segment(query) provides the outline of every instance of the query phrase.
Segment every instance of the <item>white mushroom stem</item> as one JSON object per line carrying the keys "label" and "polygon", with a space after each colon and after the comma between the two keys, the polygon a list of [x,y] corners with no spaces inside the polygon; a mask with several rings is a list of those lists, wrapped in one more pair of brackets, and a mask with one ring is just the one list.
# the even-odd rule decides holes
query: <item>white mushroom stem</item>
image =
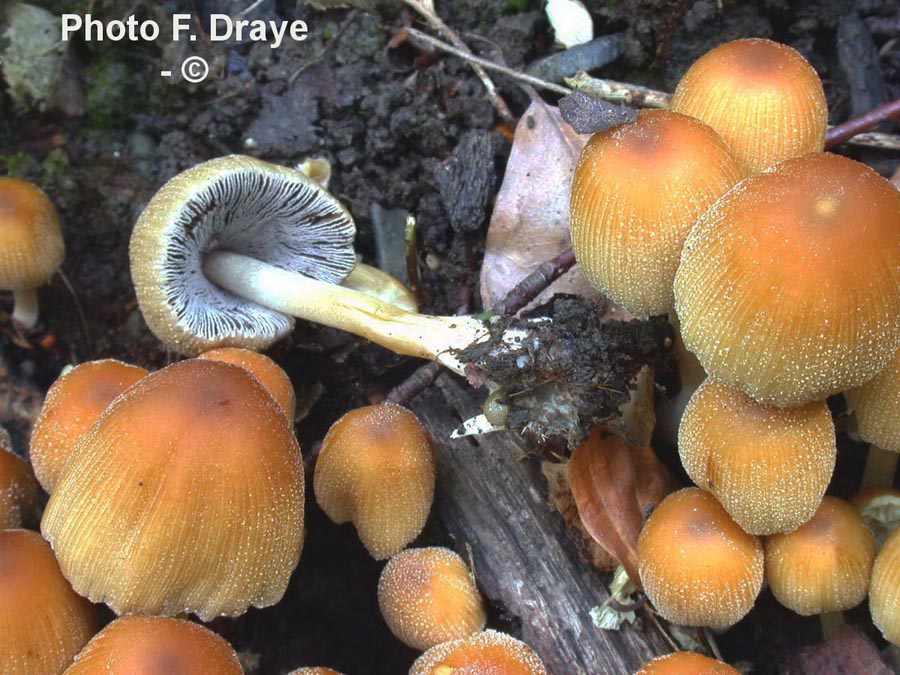
{"label": "white mushroom stem", "polygon": [[27,289],[18,289],[13,291],[14,295],[14,309],[12,315],[12,321],[27,330],[32,329],[37,324],[39,313],[39,305],[37,289],[33,288]]}
{"label": "white mushroom stem", "polygon": [[470,317],[439,317],[412,313],[355,290],[316,280],[278,268],[255,259],[228,251],[216,251],[207,255],[203,267],[206,277],[220,287],[236,295],[271,309],[299,318],[347,331],[366,338],[400,354],[435,360],[459,374],[464,374],[464,367],[455,352],[489,337],[488,326],[484,321]]}
{"label": "white mushroom stem", "polygon": [[900,453],[884,449],[872,443],[869,448],[866,464],[864,470],[861,486],[885,486],[890,487],[893,483],[893,479],[897,469]]}
{"label": "white mushroom stem", "polygon": [[682,338],[679,322],[673,311],[669,316],[674,332],[673,354],[679,371],[681,387],[678,393],[664,405],[657,410],[657,425],[663,438],[672,445],[677,445],[678,429],[686,406],[695,391],[705,379],[707,375],[703,367],[695,355],[687,349]]}

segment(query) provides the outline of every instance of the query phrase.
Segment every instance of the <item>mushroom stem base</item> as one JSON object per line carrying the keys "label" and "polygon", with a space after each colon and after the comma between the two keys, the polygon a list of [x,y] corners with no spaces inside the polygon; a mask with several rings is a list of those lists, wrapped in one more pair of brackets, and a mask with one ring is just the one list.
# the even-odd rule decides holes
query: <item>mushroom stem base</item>
{"label": "mushroom stem base", "polygon": [[37,289],[36,288],[14,290],[14,309],[11,317],[14,323],[27,330],[32,329],[37,323],[39,315],[39,305]]}
{"label": "mushroom stem base", "polygon": [[412,313],[352,289],[316,280],[281,269],[249,257],[226,251],[216,251],[207,255],[202,268],[208,279],[229,292],[274,310],[296,317],[350,332],[370,340],[400,354],[434,360],[464,376],[464,366],[456,352],[488,338],[488,328],[485,322],[471,317],[439,317]]}
{"label": "mushroom stem base", "polygon": [[900,454],[884,449],[872,444],[869,448],[867,459],[863,475],[861,486],[892,486],[897,467]]}

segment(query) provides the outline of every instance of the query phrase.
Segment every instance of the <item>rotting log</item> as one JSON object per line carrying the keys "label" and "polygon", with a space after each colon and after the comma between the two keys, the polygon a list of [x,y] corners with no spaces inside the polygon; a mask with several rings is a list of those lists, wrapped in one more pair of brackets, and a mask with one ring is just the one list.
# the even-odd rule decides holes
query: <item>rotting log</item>
{"label": "rotting log", "polygon": [[522,638],[541,656],[552,675],[633,675],[643,663],[670,650],[658,629],[650,622],[616,631],[602,631],[593,626],[588,612],[610,596],[602,576],[581,559],[561,516],[550,506],[544,481],[524,439],[510,431],[452,440],[449,433],[463,420],[481,412],[479,395],[456,378],[442,374],[436,384],[409,403],[435,439],[438,456],[438,485],[435,500],[435,515],[454,540],[456,549],[466,560],[471,555],[478,583],[488,600],[521,623]]}

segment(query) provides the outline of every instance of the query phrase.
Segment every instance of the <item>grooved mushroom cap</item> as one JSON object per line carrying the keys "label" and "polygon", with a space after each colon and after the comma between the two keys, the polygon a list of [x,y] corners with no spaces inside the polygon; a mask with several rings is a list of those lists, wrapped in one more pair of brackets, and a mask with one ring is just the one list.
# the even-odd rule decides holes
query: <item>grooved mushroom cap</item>
{"label": "grooved mushroom cap", "polygon": [[317,667],[307,667],[303,668],[300,668],[290,672],[288,675],[342,675],[339,673],[329,668]]}
{"label": "grooved mushroom cap", "polygon": [[16,178],[0,177],[0,290],[14,290],[34,288],[48,282],[63,261],[65,254],[65,247],[56,210],[44,192],[34,184]]}
{"label": "grooved mushroom cap", "polygon": [[189,674],[242,675],[244,671],[233,648],[225,639],[207,628],[185,620],[151,616],[127,616],[116,619],[95,635],[75,659],[63,675],[158,675]]}
{"label": "grooved mushroom cap", "polygon": [[405,550],[392,557],[383,570],[378,584],[378,599],[382,616],[393,634],[408,646],[423,651],[433,646],[481,631],[486,621],[485,607],[471,572],[460,556],[446,548],[433,547]]}
{"label": "grooved mushroom cap", "polygon": [[190,356],[220,346],[239,346],[262,350],[291,331],[293,318],[234,296],[209,282],[201,271],[205,254],[218,249],[236,252],[321,281],[340,283],[356,264],[352,243],[356,229],[350,215],[340,203],[313,180],[298,171],[238,155],[212,159],[176,175],[157,192],[138,219],[130,243],[131,272],[141,310],[151,330],[158,338]]}
{"label": "grooved mushroom cap", "polygon": [[739,675],[740,671],[729,665],[700,654],[689,652],[676,652],[655,659],[644,665],[635,675]]}
{"label": "grooved mushroom cap", "polygon": [[50,546],[35,532],[11,529],[0,531],[0,670],[6,675],[59,675],[96,631],[96,612],[88,601],[76,594],[61,573]]}
{"label": "grooved mushroom cap", "polygon": [[874,538],[858,511],[847,503],[830,496],[825,498],[812,520],[791,533],[772,535],[764,539],[766,578],[776,599],[782,604],[801,615],[811,615],[850,609],[864,600],[867,594],[876,548]]}
{"label": "grooved mushroom cap", "polygon": [[900,647],[900,529],[894,531],[876,557],[873,568],[869,598],[871,612],[874,624],[879,628],[886,640]]}
{"label": "grooved mushroom cap", "polygon": [[194,612],[205,622],[219,615],[240,615],[251,605],[262,608],[280,600],[300,555],[303,538],[303,468],[299,447],[283,411],[257,380],[240,367],[215,361],[194,359],[178,363],[144,377],[111,405],[77,447],[45,510],[41,530],[56,552],[64,573],[79,593],[110,606],[118,614],[138,613],[171,615]]}
{"label": "grooved mushroom cap", "polygon": [[640,111],[637,121],[594,134],[584,149],[574,174],[570,210],[570,225],[573,248],[585,274],[594,285],[634,315],[644,318],[669,312],[674,304],[672,285],[684,242],[697,218],[714,202],[744,177],[744,171],[720,137],[709,127],[687,116],[663,110]]}
{"label": "grooved mushroom cap", "polygon": [[39,500],[39,491],[38,484],[28,463],[13,453],[9,434],[0,426],[0,530],[18,528],[22,527],[24,522],[36,516]]}
{"label": "grooved mushroom cap", "polygon": [[855,413],[859,435],[866,441],[886,450],[900,453],[900,376],[900,351],[898,351],[884,370],[860,387],[844,392],[849,408]]}
{"label": "grooved mushroom cap", "polygon": [[547,675],[547,670],[535,652],[524,643],[505,634],[491,630],[486,630],[469,637],[444,643],[428,650],[413,663],[409,675]]}
{"label": "grooved mushroom cap", "polygon": [[37,479],[48,494],[53,492],[70,456],[81,439],[115,398],[148,374],[147,370],[115,360],[109,359],[82,363],[58,378],[49,389],[39,416],[33,428],[29,453]]}
{"label": "grooved mushroom cap", "polygon": [[792,531],[813,517],[831,480],[837,454],[835,431],[830,411],[824,401],[788,409],[759,403],[742,392],[708,378],[694,393],[685,410],[679,430],[678,443],[681,460],[690,478],[700,487],[712,493],[741,528],[751,534],[758,535]]}
{"label": "grooved mushroom cap", "polygon": [[670,104],[670,109],[700,119],[711,127],[721,136],[751,173],[759,172],[780,161],[806,153],[823,151],[827,126],[827,106],[822,84],[816,72],[798,52],[790,47],[764,39],[752,38],[728,42],[710,51],[693,64],[678,84]]}
{"label": "grooved mushroom cap", "polygon": [[741,182],[701,216],[687,240],[675,280],[675,299],[684,341],[713,378],[741,389],[757,400],[781,406],[798,406],[864,383],[882,371],[900,347],[900,193],[889,182],[861,163],[828,153],[813,153],[785,162]]}
{"label": "grooved mushroom cap", "polygon": [[436,472],[436,458],[430,436],[414,414],[398,405],[383,404],[350,411],[334,423],[327,433],[317,460],[314,475],[314,492],[319,505],[332,521],[339,524],[353,522],[363,544],[372,556],[381,560],[398,553],[420,533],[426,522],[433,500]]}
{"label": "grooved mushroom cap", "polygon": [[284,411],[289,421],[293,422],[295,414],[295,392],[290,380],[286,373],[270,358],[260,353],[241,348],[223,347],[203,353],[198,358],[221,361],[242,367],[249,372],[260,382],[279,404]]}
{"label": "grooved mushroom cap", "polygon": [[638,540],[638,554],[640,578],[647,596],[660,614],[670,622],[687,626],[706,626],[717,629],[728,628],[748,613],[761,589],[764,575],[763,548],[758,538],[742,531],[712,495],[697,488],[686,488],[669,495],[650,516]]}

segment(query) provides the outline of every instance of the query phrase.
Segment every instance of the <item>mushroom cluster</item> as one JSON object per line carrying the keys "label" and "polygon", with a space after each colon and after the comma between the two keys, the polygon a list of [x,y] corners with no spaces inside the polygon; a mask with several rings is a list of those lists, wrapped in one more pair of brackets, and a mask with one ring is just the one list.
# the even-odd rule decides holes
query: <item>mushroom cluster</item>
{"label": "mushroom cluster", "polygon": [[[683,625],[727,628],[749,612],[766,579],[778,601],[802,614],[826,614],[854,607],[867,597],[877,544],[863,517],[849,504],[825,495],[834,471],[837,451],[835,426],[825,398],[846,391],[863,439],[893,454],[872,465],[867,483],[891,484],[900,434],[900,191],[866,165],[823,151],[827,119],[823,87],[813,68],[793,49],[764,39],[732,41],[709,52],[692,65],[679,84],[668,111],[641,112],[636,120],[593,135],[582,153],[573,178],[570,220],[575,255],[595,287],[637,316],[668,313],[684,349],[697,358],[707,377],[692,394],[679,423],[678,450],[686,472],[697,486],[668,496],[646,522],[638,545],[639,582],[662,617]],[[878,600],[873,583],[872,613],[888,639],[896,640],[884,608],[897,599],[884,589],[896,580],[889,540],[874,567],[880,571]]]}

